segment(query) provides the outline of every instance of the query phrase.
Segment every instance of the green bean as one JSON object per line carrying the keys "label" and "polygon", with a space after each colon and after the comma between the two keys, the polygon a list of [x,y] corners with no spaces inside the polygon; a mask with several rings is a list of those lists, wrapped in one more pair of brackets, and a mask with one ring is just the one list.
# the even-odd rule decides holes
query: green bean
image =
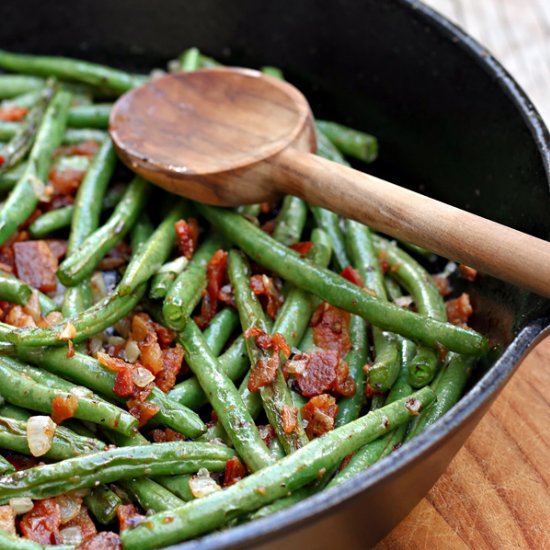
{"label": "green bean", "polygon": [[0,455],[0,475],[13,472],[16,470],[14,466],[7,460],[4,457]]}
{"label": "green bean", "polygon": [[405,440],[408,441],[420,433],[425,430],[439,419],[456,404],[460,397],[468,380],[470,374],[474,366],[474,360],[468,357],[452,353],[448,357],[445,365],[432,384],[432,388],[438,401],[429,407],[416,419],[411,422],[410,429]]}
{"label": "green bean", "polygon": [[139,504],[143,509],[148,511],[159,512],[176,508],[183,505],[184,501],[175,496],[175,495],[158,483],[148,478],[141,478],[137,479],[128,479],[119,483],[121,487],[129,493]]}
{"label": "green bean", "polygon": [[210,57],[200,54],[200,68],[213,68],[222,66],[222,64]]}
{"label": "green bean", "polygon": [[32,91],[26,92],[22,94],[15,96],[11,98],[7,98],[3,99],[0,103],[0,108],[6,108],[8,109],[15,106],[16,107],[31,108],[35,105],[44,89],[47,83],[43,82],[43,88]]}
{"label": "green bean", "polygon": [[[390,273],[401,285],[405,287],[412,296],[415,302],[417,310],[420,314],[441,321],[447,320],[444,302],[430,274],[409,255],[390,242],[375,236],[375,245],[379,253],[383,254],[390,267]],[[424,346],[418,346],[416,355],[409,365],[410,384],[414,387],[421,387],[427,384],[433,379],[439,362],[437,351]]]}
{"label": "green bean", "polygon": [[45,85],[45,80],[41,78],[25,75],[16,75],[0,74],[0,99],[13,98],[22,94],[39,91],[43,89]]}
{"label": "green bean", "polygon": [[29,497],[35,499],[42,499],[54,496],[73,490],[92,487],[98,482],[107,483],[144,476],[155,475],[194,473],[201,468],[206,468],[211,471],[223,471],[227,460],[233,457],[234,453],[231,449],[214,444],[190,442],[159,443],[141,446],[118,448],[66,460],[58,463],[38,466],[3,476],[0,488],[0,503],[5,503],[14,497]]}
{"label": "green bean", "polygon": [[[147,285],[142,285],[132,294],[121,297],[115,292],[107,296],[88,309],[71,318],[49,328],[15,328],[4,323],[0,323],[0,340],[20,346],[38,347],[43,346],[61,346],[70,339],[75,343],[81,342],[119,321],[134,308],[144,295]],[[72,327],[75,333],[74,337],[66,336],[67,329]]]}
{"label": "green bean", "polygon": [[0,174],[15,166],[24,158],[31,148],[47,107],[51,101],[56,90],[54,81],[49,81],[46,87],[42,92],[35,106],[30,110],[25,119],[9,142],[2,149],[3,164],[0,167]]}
{"label": "green bean", "polygon": [[0,528],[0,548],[12,550],[65,550],[75,550],[75,546],[62,544],[53,546],[41,544],[25,538],[20,538],[15,535],[10,534]]}
{"label": "green bean", "polygon": [[337,271],[341,271],[351,263],[347,255],[344,237],[340,228],[340,217],[333,212],[316,206],[310,206],[318,227],[324,230],[329,236],[333,253],[333,261]]}
{"label": "green bean", "polygon": [[14,187],[26,169],[26,162],[20,162],[18,165],[0,174],[0,192],[4,192],[9,191]]}
{"label": "green bean", "polygon": [[231,335],[239,326],[239,318],[234,309],[226,308],[218,312],[210,322],[210,323],[203,333],[204,338],[213,355],[218,357]]}
{"label": "green bean", "polygon": [[168,258],[176,240],[176,234],[174,228],[174,224],[180,219],[188,216],[189,212],[189,207],[187,202],[180,200],[176,204],[165,217],[162,222],[146,242],[137,253],[135,252],[127,267],[122,279],[118,286],[118,293],[123,296],[134,291],[137,286],[148,281],[158,270]]}
{"label": "green bean", "polygon": [[129,434],[137,427],[137,420],[131,415],[99,397],[86,388],[76,386],[54,375],[24,364],[11,358],[0,356],[0,392],[8,402],[21,407],[30,407],[34,410],[50,414],[52,410],[52,400],[57,397],[68,399],[72,396],[77,398],[78,404],[73,416],[76,418],[104,425],[116,431]]}
{"label": "green bean", "polygon": [[8,70],[40,76],[53,76],[66,80],[74,80],[86,83],[101,89],[105,89],[120,94],[125,92],[134,87],[143,83],[142,79],[128,73],[98,64],[70,58],[28,55],[8,52],[0,49],[0,67]]}
{"label": "green bean", "polygon": [[221,371],[215,359],[206,345],[199,329],[193,321],[189,319],[178,338],[185,350],[187,362],[195,375],[224,428],[238,453],[252,472],[272,464],[272,458],[256,427],[252,418],[247,411],[235,386]]}
{"label": "green bean", "polygon": [[378,143],[376,138],[370,134],[347,127],[337,123],[320,120],[316,120],[317,129],[321,132],[344,154],[366,162],[371,162],[376,159],[378,152]]}
{"label": "green bean", "polygon": [[261,211],[261,204],[250,204],[248,205],[243,205],[236,208],[237,212],[242,215],[249,218],[256,218],[260,215]]}
{"label": "green bean", "polygon": [[[106,445],[97,439],[93,439],[80,436],[63,426],[57,426],[51,444],[51,448],[44,456],[47,458],[55,460],[61,460],[81,455],[97,452],[105,449]],[[8,418],[0,416],[0,447],[26,455],[30,455],[27,437],[27,422]]]}
{"label": "green bean", "polygon": [[[242,377],[247,371],[250,365],[246,350],[246,346],[243,338],[239,337],[235,341],[228,349],[225,353],[218,358],[220,369],[230,380],[235,381]],[[180,383],[175,385],[168,395],[171,399],[191,409],[196,410],[208,401],[198,381],[195,377],[191,377]]]}
{"label": "green bean", "polygon": [[69,110],[67,123],[70,127],[79,128],[91,128],[108,129],[109,118],[112,107],[112,104],[92,104],[90,105],[84,105],[74,106]]}
{"label": "green bean", "polygon": [[107,135],[105,131],[100,130],[96,129],[76,129],[70,128],[66,130],[66,131],[61,142],[65,145],[71,145],[76,144],[87,141],[95,141],[99,143],[103,141]]}
{"label": "green bean", "polygon": [[326,136],[324,133],[320,132],[316,127],[317,149],[316,154],[326,159],[348,166],[350,165],[340,152],[332,143]]}
{"label": "green bean", "polygon": [[13,276],[5,274],[0,272],[0,300],[14,303],[20,305],[26,305],[34,290],[30,286]]}
{"label": "green bean", "polygon": [[304,201],[294,196],[288,195],[283,200],[282,207],[280,212],[275,221],[275,225],[273,233],[273,238],[284,245],[290,245],[299,242],[303,230],[306,222],[307,214],[307,206]]}
{"label": "green bean", "polygon": [[188,265],[188,260],[183,256],[179,256],[179,257],[164,264],[153,277],[150,286],[149,296],[154,299],[164,299],[174,281],[177,277]]}
{"label": "green bean", "polygon": [[[373,291],[380,300],[387,301],[387,297],[383,277],[373,243],[371,230],[364,225],[351,220],[346,220],[346,242],[352,263],[359,273],[365,284],[365,287]],[[367,374],[367,382],[375,391],[385,393],[390,389],[399,374],[400,366],[399,348],[397,340],[394,334],[373,327],[373,337],[375,353],[375,361],[369,368]]]}
{"label": "green bean", "polygon": [[167,294],[163,304],[163,313],[168,327],[176,331],[182,330],[190,316],[194,308],[200,300],[202,291],[206,286],[206,267],[213,254],[220,248],[220,242],[217,238],[209,237],[203,243],[194,254],[186,269],[177,277]]}
{"label": "green bean", "polygon": [[[116,373],[104,366],[97,360],[85,354],[76,352],[72,357],[68,357],[64,350],[60,348],[47,349],[35,348],[20,348],[18,352],[20,357],[56,374],[60,375],[110,398],[125,401],[127,400],[116,395],[113,390]],[[204,432],[205,426],[195,413],[171,399],[158,388],[154,387],[148,398],[148,401],[159,406],[158,419],[173,429],[191,437],[196,437]]]}
{"label": "green bean", "polygon": [[[353,477],[358,473],[364,470],[391,452],[403,442],[408,424],[403,424],[384,436],[369,443],[356,452],[348,463],[330,482],[326,487],[333,487]],[[413,389],[408,382],[408,365],[415,352],[415,347],[413,343],[405,339],[401,339],[401,366],[398,378],[385,401],[386,406],[400,399],[405,398],[413,393]]]}
{"label": "green bean", "polygon": [[225,237],[240,247],[251,259],[278,274],[291,283],[318,296],[322,299],[336,306],[363,317],[382,329],[397,333],[433,346],[440,344],[451,350],[466,354],[482,355],[488,348],[487,339],[475,331],[431,319],[402,309],[392,304],[379,301],[360,288],[332,272],[315,266],[303,259],[294,251],[280,244],[240,216],[232,211],[196,203],[196,207],[209,222],[221,231]]}
{"label": "green bean", "polygon": [[50,103],[42,120],[35,139],[24,174],[10,193],[0,212],[0,244],[5,242],[32,213],[36,207],[49,170],[53,150],[59,145],[65,128],[66,116],[71,97],[67,92],[59,91],[54,96]]}
{"label": "green bean", "polygon": [[2,121],[0,124],[0,141],[6,142],[14,138],[14,137],[21,128],[21,124],[14,122]]}
{"label": "green bean", "polygon": [[[260,398],[269,421],[286,453],[290,453],[308,443],[299,412],[294,406],[290,391],[282,374],[282,370],[278,367],[274,380],[269,384],[259,388]],[[233,291],[235,302],[244,332],[256,327],[265,333],[269,333],[269,328],[266,322],[264,314],[258,299],[250,289],[250,270],[244,257],[234,250],[230,250],[228,258],[228,272]],[[270,360],[270,355],[256,346],[255,337],[245,338],[248,355],[253,369],[259,362]],[[286,408],[296,414],[296,427],[290,432],[285,431],[285,424],[283,420]]]}
{"label": "green bean", "polygon": [[104,485],[100,485],[92,488],[90,493],[84,497],[84,502],[87,508],[97,520],[99,522],[106,525],[112,522],[116,517],[116,513],[117,509],[122,503],[121,499],[114,492]]}
{"label": "green bean", "polygon": [[130,184],[107,222],[101,227],[88,236],[81,244],[79,248],[66,257],[59,267],[58,276],[62,283],[67,286],[73,286],[90,276],[105,254],[115,245],[122,240],[137,219],[145,203],[150,190],[150,185],[140,177],[135,177]]}
{"label": "green bean", "polygon": [[123,531],[121,537],[125,550],[145,550],[159,547],[182,541],[220,527],[232,519],[252,511],[277,499],[286,496],[312,481],[347,455],[399,425],[407,422],[416,405],[424,407],[433,400],[433,392],[428,388],[424,388],[411,397],[400,400],[377,411],[373,412],[312,441],[306,446],[276,463],[247,477],[226,489],[188,503],[177,509],[153,515],[146,522],[135,528]]}
{"label": "green bean", "polygon": [[265,66],[261,68],[261,72],[264,74],[280,80],[284,80],[284,77],[282,72],[279,68],[270,66]]}
{"label": "green bean", "polygon": [[186,50],[182,53],[179,59],[180,66],[183,71],[194,71],[200,68],[200,52],[197,48],[193,47]]}
{"label": "green bean", "polygon": [[29,227],[29,233],[31,237],[38,239],[45,237],[59,230],[70,226],[74,211],[74,206],[72,205],[67,206],[52,210],[43,214],[31,223]]}

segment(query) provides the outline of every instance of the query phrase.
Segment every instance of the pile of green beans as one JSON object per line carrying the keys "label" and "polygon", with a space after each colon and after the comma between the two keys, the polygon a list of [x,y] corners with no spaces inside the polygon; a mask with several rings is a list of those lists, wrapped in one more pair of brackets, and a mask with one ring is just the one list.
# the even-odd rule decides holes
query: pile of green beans
{"label": "pile of green beans", "polygon": [[[445,303],[428,270],[434,256],[405,242],[406,250],[365,226],[288,195],[275,204],[222,209],[167,195],[120,165],[107,130],[113,99],[148,80],[147,76],[75,59],[0,52],[0,109],[28,109],[22,121],[0,121],[0,246],[0,506],[10,506],[13,498],[45,499],[82,493],[84,509],[103,530],[116,531],[117,510],[131,502],[147,519],[117,534],[124,550],[159,548],[286,508],[317,492],[346,482],[438,421],[460,399],[476,361],[488,351],[488,339],[473,330],[447,322]],[[293,356],[309,357],[327,347],[317,327],[320,311],[338,307],[341,321],[329,328],[350,344],[338,353],[339,366],[355,384],[355,392],[341,396],[333,385],[323,393],[337,404],[324,436],[312,437],[306,420],[315,401],[284,368],[287,353],[258,341],[286,342]],[[317,119],[318,154],[339,163],[375,161],[378,142],[371,134]],[[58,289],[51,293],[40,292],[19,268],[13,241],[41,240],[62,251],[56,273]],[[53,431],[36,465],[16,472],[17,455],[33,455],[30,433],[43,415],[51,415]],[[82,177],[73,193],[54,208],[55,184],[52,172],[65,166],[82,167]],[[193,71],[220,65],[193,47],[169,63],[169,70]],[[0,547],[39,549],[44,545],[0,529]],[[174,351],[185,354],[182,369],[166,389],[161,384]],[[250,383],[252,369],[277,364],[273,377],[257,390]],[[258,276],[278,307],[270,309],[251,283]],[[284,74],[276,67],[262,67],[263,73],[282,80]],[[67,418],[59,416],[59,403],[72,404]],[[143,421],[136,403],[152,414]],[[82,146],[88,158],[70,156]],[[145,340],[135,335],[148,326]],[[409,297],[413,307],[398,305]],[[241,472],[231,480],[232,467]],[[155,357],[155,369],[146,357]]]}

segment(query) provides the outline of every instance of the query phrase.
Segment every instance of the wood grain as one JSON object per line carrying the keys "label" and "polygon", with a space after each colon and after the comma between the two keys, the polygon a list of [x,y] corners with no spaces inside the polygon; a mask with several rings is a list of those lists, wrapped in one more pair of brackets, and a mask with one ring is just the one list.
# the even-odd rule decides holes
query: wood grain
{"label": "wood grain", "polygon": [[438,482],[407,518],[376,546],[376,550],[499,549],[528,549],[541,550],[550,548],[550,434],[550,337],[532,351]]}

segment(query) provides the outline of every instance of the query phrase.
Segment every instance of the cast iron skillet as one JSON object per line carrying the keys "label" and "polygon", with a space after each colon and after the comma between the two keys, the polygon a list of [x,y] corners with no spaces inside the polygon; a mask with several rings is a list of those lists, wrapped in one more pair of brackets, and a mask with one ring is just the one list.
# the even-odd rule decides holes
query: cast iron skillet
{"label": "cast iron skillet", "polygon": [[[268,63],[281,67],[288,78],[305,92],[317,115],[371,131],[380,138],[380,159],[372,166],[373,172],[447,202],[546,239],[550,231],[550,203],[549,190],[550,138],[538,114],[514,81],[485,50],[442,17],[414,0],[287,0],[267,3],[250,0],[184,2],[176,0],[97,0],[44,2],[40,0],[4,0],[0,5],[0,47],[19,51],[72,55],[137,70],[160,66],[187,46],[194,45],[224,62],[255,67]],[[291,548],[368,547],[384,536],[422,498],[449,463],[529,349],[548,331],[550,302],[486,276],[469,289],[477,311],[476,327],[491,335],[498,348],[487,368],[479,367],[478,380],[447,418],[346,485],[324,492],[274,516],[177,546],[182,550],[255,546],[268,549],[286,545]],[[457,227],[459,233],[469,228]]]}

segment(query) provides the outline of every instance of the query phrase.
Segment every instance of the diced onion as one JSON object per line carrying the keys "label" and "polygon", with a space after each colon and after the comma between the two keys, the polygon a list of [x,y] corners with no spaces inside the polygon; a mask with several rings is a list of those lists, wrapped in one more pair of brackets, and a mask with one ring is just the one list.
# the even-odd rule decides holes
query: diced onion
{"label": "diced onion", "polygon": [[186,268],[188,261],[185,256],[180,256],[174,260],[165,264],[159,269],[157,273],[171,273],[178,274],[182,272]]}
{"label": "diced onion", "polygon": [[59,333],[58,338],[60,340],[72,340],[76,335],[77,334],[76,329],[72,323],[71,322],[67,322],[65,326],[61,332]]}
{"label": "diced onion", "polygon": [[68,527],[59,531],[59,535],[62,543],[69,545],[79,545],[82,541],[82,532],[80,526],[71,526],[73,527]]}
{"label": "diced onion", "polygon": [[403,308],[408,307],[413,303],[413,299],[411,296],[407,295],[408,296],[400,296],[394,299],[394,303],[398,306]]}
{"label": "diced onion", "polygon": [[89,340],[89,346],[90,352],[94,357],[98,352],[103,351],[103,344],[102,339],[96,336],[95,336]]}
{"label": "diced onion", "polygon": [[13,509],[9,506],[5,505],[6,506],[0,506],[0,529],[14,535],[16,534],[15,525],[15,513]]}
{"label": "diced onion", "polygon": [[125,356],[126,360],[130,363],[135,363],[139,359],[140,355],[140,350],[137,342],[133,339],[129,339],[126,343],[125,350]]}
{"label": "diced onion", "polygon": [[107,339],[107,344],[111,346],[120,346],[125,343],[125,339],[119,336],[109,336]]}
{"label": "diced onion", "polygon": [[36,457],[42,456],[48,452],[52,446],[52,442],[56,427],[56,425],[49,416],[32,416],[27,421],[27,441],[31,454]]}
{"label": "diced onion", "polygon": [[9,499],[9,503],[10,507],[11,507],[16,515],[20,515],[28,512],[32,510],[34,506],[33,502],[30,498],[26,497],[17,497]]}
{"label": "diced onion", "polygon": [[204,497],[221,490],[221,487],[211,478],[207,469],[201,468],[197,473],[197,475],[192,477],[189,481],[189,485],[191,492],[195,498],[199,498]]}
{"label": "diced onion", "polygon": [[51,326],[55,325],[59,323],[63,320],[63,315],[61,312],[57,311],[51,311],[45,318],[45,320],[48,325]]}
{"label": "diced onion", "polygon": [[132,380],[137,387],[143,388],[155,380],[155,376],[147,369],[143,367],[137,367],[132,370]]}
{"label": "diced onion", "polygon": [[59,495],[56,499],[58,505],[60,509],[61,523],[62,524],[66,523],[71,520],[78,516],[81,508],[82,502],[81,498],[68,495]]}
{"label": "diced onion", "polygon": [[34,288],[30,297],[24,307],[24,311],[32,317],[35,322],[38,322],[41,318],[41,313],[40,306],[38,298],[38,293]]}
{"label": "diced onion", "polygon": [[96,303],[107,296],[107,291],[103,274],[100,270],[92,275],[90,282],[90,287],[92,292],[93,302]]}

